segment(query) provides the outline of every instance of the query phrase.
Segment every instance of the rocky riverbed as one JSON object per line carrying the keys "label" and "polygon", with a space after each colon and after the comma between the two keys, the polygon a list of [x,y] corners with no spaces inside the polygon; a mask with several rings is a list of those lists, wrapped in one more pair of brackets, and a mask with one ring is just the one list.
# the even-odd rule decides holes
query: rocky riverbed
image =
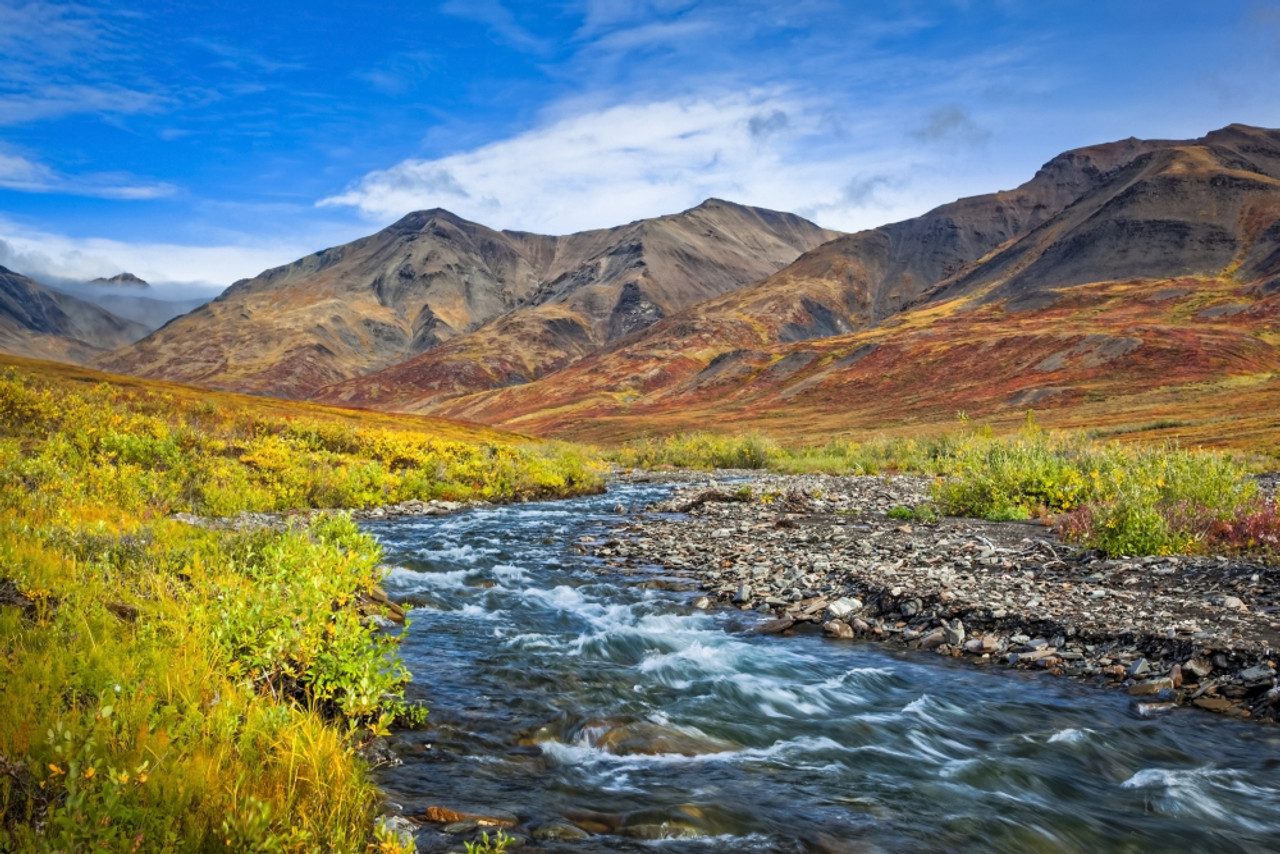
{"label": "rocky riverbed", "polygon": [[[608,538],[583,538],[577,545],[617,571],[651,572],[656,564],[666,572],[654,585],[691,585],[702,590],[697,606],[757,612],[756,631],[783,634],[817,626],[835,642],[882,641],[989,665],[1036,669],[1128,691],[1139,714],[1152,715],[1186,704],[1228,715],[1275,721],[1280,713],[1275,661],[1280,640],[1280,568],[1255,561],[1179,556],[1112,559],[1063,544],[1043,522],[993,522],[948,518],[931,521],[895,518],[928,501],[928,478],[742,475],[736,478],[690,482],[669,499],[617,526]],[[652,478],[687,479],[689,475],[635,473],[621,476],[640,483]]]}

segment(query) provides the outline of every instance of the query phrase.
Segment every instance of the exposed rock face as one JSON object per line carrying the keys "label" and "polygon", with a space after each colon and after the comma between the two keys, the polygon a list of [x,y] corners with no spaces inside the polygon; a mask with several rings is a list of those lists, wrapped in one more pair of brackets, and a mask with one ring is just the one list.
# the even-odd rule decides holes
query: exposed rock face
{"label": "exposed rock face", "polygon": [[[326,391],[325,400],[397,406],[406,394],[417,400],[443,382],[452,393],[524,382],[698,301],[747,284],[784,266],[801,253],[836,235],[795,216],[712,200],[681,214],[561,237],[495,231],[438,209],[413,213],[375,235],[316,254],[233,285],[219,299],[175,321],[147,339],[100,362],[108,370],[291,397],[308,397],[324,386],[395,365],[396,373]],[[447,343],[453,346],[433,361],[398,365]],[[498,318],[503,322],[474,340],[468,336]]]}
{"label": "exposed rock face", "polygon": [[711,421],[754,426],[752,418],[796,412],[845,415],[846,421],[827,430],[848,429],[850,413],[866,409],[864,424],[920,413],[921,407],[988,412],[995,406],[1064,405],[1079,402],[1082,385],[1128,376],[1149,390],[1179,376],[1189,383],[1280,369],[1269,332],[1280,290],[1280,132],[1234,125],[1195,141],[1125,141],[1081,149],[1056,157],[1016,190],[959,200],[915,219],[835,239],[808,252],[773,276],[668,316],[640,334],[534,384],[422,407],[423,411],[599,440],[645,431],[644,419],[682,417],[660,425],[684,429]]}
{"label": "exposed rock face", "polygon": [[119,317],[89,302],[56,291],[0,266],[0,351],[27,357],[84,363],[108,350],[123,346],[139,339],[148,331],[144,326]]}

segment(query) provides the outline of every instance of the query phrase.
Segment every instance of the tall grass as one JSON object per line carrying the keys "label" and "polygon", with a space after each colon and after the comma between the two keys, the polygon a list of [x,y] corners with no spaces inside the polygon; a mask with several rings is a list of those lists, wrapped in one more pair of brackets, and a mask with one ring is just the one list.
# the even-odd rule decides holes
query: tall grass
{"label": "tall grass", "polygon": [[357,610],[381,579],[379,547],[342,514],[301,521],[284,531],[211,531],[171,521],[174,510],[211,514],[366,505],[417,497],[516,499],[598,489],[599,467],[573,447],[466,439],[459,428],[441,438],[419,431],[363,428],[318,414],[304,418],[267,417],[222,395],[219,406],[143,387],[77,384],[12,368],[0,377],[0,851],[397,851],[399,842],[372,829],[377,794],[353,748],[398,720],[412,721],[421,714],[402,699],[408,675],[394,655],[398,635],[374,631]]}

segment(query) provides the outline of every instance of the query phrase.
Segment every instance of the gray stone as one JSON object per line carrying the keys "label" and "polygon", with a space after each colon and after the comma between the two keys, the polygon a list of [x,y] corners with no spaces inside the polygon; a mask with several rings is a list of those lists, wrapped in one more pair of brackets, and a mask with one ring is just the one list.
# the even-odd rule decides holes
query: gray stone
{"label": "gray stone", "polygon": [[966,634],[963,623],[959,619],[955,619],[950,626],[943,627],[946,643],[952,646],[957,646],[964,642]]}
{"label": "gray stone", "polygon": [[532,834],[535,839],[542,841],[570,841],[583,840],[589,838],[590,834],[577,826],[563,821],[554,821],[533,830]]}
{"label": "gray stone", "polygon": [[468,833],[476,830],[479,826],[479,822],[474,819],[464,819],[446,824],[442,828],[443,832],[453,835],[458,835]]}
{"label": "gray stone", "polygon": [[1213,670],[1213,665],[1206,659],[1197,657],[1189,660],[1182,665],[1183,671],[1191,674],[1199,678],[1207,677]]}
{"label": "gray stone", "polygon": [[1271,680],[1274,676],[1275,672],[1269,665],[1263,664],[1243,670],[1239,674],[1239,678],[1246,683],[1254,683]]}
{"label": "gray stone", "polygon": [[404,847],[413,847],[416,833],[419,829],[418,825],[403,816],[396,815],[392,816],[383,816],[378,819],[377,824],[382,829],[395,835]]}
{"label": "gray stone", "polygon": [[732,602],[736,604],[744,604],[750,602],[752,595],[752,587],[748,584],[742,584],[732,598]]}
{"label": "gray stone", "polygon": [[1135,678],[1144,676],[1150,672],[1150,666],[1148,662],[1145,658],[1139,658],[1131,664],[1128,670],[1128,675]]}
{"label": "gray stone", "polygon": [[827,606],[826,614],[827,620],[834,620],[847,619],[850,615],[855,614],[861,611],[863,607],[863,603],[858,598],[842,597],[832,602]]}
{"label": "gray stone", "polygon": [[701,610],[705,610],[712,607],[712,600],[707,596],[703,595],[696,598],[693,602],[693,607]]}

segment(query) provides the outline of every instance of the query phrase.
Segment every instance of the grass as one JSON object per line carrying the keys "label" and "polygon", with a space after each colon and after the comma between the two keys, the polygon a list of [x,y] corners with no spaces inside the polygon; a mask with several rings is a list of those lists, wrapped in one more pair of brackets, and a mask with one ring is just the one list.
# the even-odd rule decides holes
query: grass
{"label": "grass", "polygon": [[[998,520],[1041,518],[1054,522],[1065,539],[1115,555],[1273,552],[1280,544],[1280,516],[1274,503],[1260,495],[1245,460],[1227,453],[1186,449],[1170,443],[1141,444],[1097,441],[1082,433],[1056,433],[1040,429],[1029,416],[1018,434],[999,438],[989,430],[967,428],[925,439],[898,438],[863,442],[840,440],[813,446],[788,447],[758,435],[730,437],[699,433],[628,444],[612,455],[622,465],[716,468],[724,461],[755,460],[757,465],[732,467],[765,468],[788,473],[860,474],[905,473],[933,476],[932,506],[924,508],[924,517],[936,512]],[[926,520],[915,508],[894,508],[894,518]]]}
{"label": "grass", "polygon": [[354,749],[395,722],[412,723],[424,713],[402,699],[409,676],[394,654],[398,635],[374,630],[362,617],[383,574],[378,546],[341,513],[293,517],[284,531],[216,531],[180,524],[169,517],[178,510],[210,515],[365,506],[414,498],[519,500],[599,489],[600,469],[577,449],[439,420],[373,416],[132,380],[114,382],[92,372],[14,359],[0,374],[0,851],[399,851],[400,842],[372,826],[379,797]]}

